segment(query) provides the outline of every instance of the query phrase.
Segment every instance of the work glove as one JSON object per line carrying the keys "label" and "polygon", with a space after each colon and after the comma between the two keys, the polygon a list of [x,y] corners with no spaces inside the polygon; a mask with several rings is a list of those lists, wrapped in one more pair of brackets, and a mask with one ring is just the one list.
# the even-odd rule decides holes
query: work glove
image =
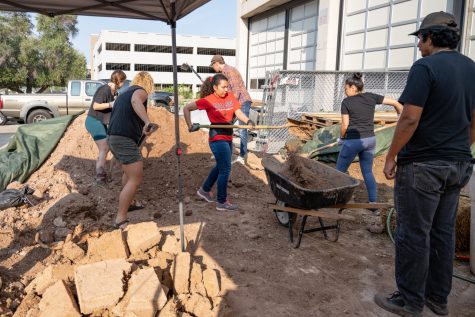
{"label": "work glove", "polygon": [[200,124],[198,123],[193,123],[191,127],[189,128],[189,132],[194,132],[199,130],[200,128]]}
{"label": "work glove", "polygon": [[344,142],[345,139],[343,138],[337,138],[337,145],[342,146]]}
{"label": "work glove", "polygon": [[253,127],[251,128],[255,128],[256,125],[250,118],[246,124],[247,125]]}

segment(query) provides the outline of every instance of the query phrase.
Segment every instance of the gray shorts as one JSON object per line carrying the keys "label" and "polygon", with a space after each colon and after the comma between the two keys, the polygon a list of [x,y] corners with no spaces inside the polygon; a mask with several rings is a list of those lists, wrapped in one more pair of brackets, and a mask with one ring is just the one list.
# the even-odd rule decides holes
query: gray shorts
{"label": "gray shorts", "polygon": [[125,165],[134,163],[143,160],[140,150],[138,146],[135,141],[127,137],[116,135],[108,135],[108,143],[111,151],[116,159],[120,162]]}

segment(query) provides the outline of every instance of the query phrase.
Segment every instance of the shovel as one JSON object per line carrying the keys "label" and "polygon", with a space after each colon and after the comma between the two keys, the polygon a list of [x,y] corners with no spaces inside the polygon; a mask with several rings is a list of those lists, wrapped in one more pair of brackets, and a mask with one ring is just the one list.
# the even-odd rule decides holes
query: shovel
{"label": "shovel", "polygon": [[283,129],[288,128],[299,127],[296,125],[289,124],[283,125],[274,126],[264,125],[258,125],[254,126],[248,125],[203,125],[199,124],[200,128],[218,128],[223,129],[221,128],[228,129],[278,129]]}
{"label": "shovel", "polygon": [[193,69],[193,67],[186,63],[184,63],[181,65],[181,69],[183,69],[185,71],[191,70],[199,79],[202,83],[203,81],[203,80],[199,74]]}
{"label": "shovel", "polygon": [[[146,131],[148,132],[152,132],[156,131],[159,127],[159,125],[154,123],[149,123],[147,126]],[[144,135],[143,133],[138,142],[139,149],[140,148],[141,148],[146,137],[145,133]]]}

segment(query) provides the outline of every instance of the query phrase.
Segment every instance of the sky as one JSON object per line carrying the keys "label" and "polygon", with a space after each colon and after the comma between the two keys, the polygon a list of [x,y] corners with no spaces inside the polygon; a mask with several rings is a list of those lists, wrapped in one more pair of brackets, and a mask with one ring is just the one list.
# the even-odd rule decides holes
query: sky
{"label": "sky", "polygon": [[[232,0],[212,0],[209,2],[197,9],[178,21],[176,30],[178,35],[197,35],[236,38],[236,2]],[[101,30],[115,30],[139,32],[151,32],[156,33],[171,34],[170,26],[163,22],[157,21],[96,17],[82,16],[78,16],[78,27],[79,31],[75,38],[71,39],[73,46],[86,56],[88,65],[90,64],[89,55],[91,34],[99,34]]]}

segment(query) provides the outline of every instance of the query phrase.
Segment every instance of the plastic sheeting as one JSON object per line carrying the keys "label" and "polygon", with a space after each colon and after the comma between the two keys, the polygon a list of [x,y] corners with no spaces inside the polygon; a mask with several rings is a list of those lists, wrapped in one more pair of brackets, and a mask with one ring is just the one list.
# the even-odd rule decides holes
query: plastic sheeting
{"label": "plastic sheeting", "polygon": [[[309,153],[322,146],[336,142],[340,134],[340,124],[336,124],[329,127],[319,129],[315,132],[311,141],[307,141],[300,151],[302,153]],[[395,126],[392,126],[385,129],[375,132],[376,138],[376,145],[375,156],[385,153],[390,147],[393,136],[395,130]],[[336,162],[338,157],[339,152],[341,148],[340,144],[327,148],[312,154],[310,158],[324,162]],[[375,129],[377,129],[384,126],[375,125]]]}
{"label": "plastic sheeting", "polygon": [[5,148],[0,149],[0,191],[3,191],[11,182],[16,181],[23,182],[35,171],[39,168],[49,155],[53,151],[69,125],[77,115],[73,116],[69,115],[55,118],[36,123],[23,125],[18,128],[16,133]]}
{"label": "plastic sheeting", "polygon": [[[302,154],[309,154],[316,149],[325,145],[336,142],[340,134],[340,124],[336,124],[331,126],[319,129],[315,132],[311,141],[307,141],[300,151]],[[376,140],[375,156],[382,155],[388,151],[392,141],[395,129],[395,125],[375,132]],[[309,158],[325,162],[332,162],[336,163],[341,146],[336,145],[316,152],[310,155]],[[471,147],[472,156],[475,158],[475,143]],[[384,126],[375,125],[375,130]],[[358,159],[356,156],[356,162]]]}

